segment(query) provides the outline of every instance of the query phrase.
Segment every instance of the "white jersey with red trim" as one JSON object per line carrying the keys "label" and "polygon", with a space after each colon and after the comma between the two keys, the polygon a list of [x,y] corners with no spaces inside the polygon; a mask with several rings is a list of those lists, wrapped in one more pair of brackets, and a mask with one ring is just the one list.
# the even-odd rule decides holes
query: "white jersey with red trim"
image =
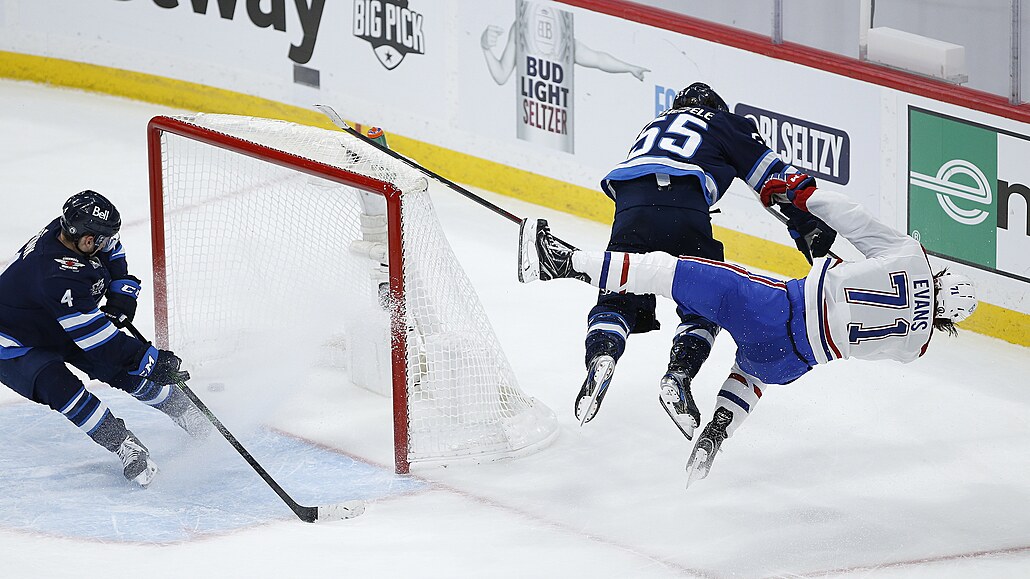
{"label": "white jersey with red trim", "polygon": [[856,262],[845,262],[824,258],[816,260],[805,282],[805,302],[807,334],[817,361],[821,363],[840,358],[887,359],[910,362],[923,354],[931,336],[934,310],[933,277],[924,250],[916,240],[878,221],[858,204],[842,194],[831,190],[818,189],[807,199],[807,209],[851,242],[868,259]]}

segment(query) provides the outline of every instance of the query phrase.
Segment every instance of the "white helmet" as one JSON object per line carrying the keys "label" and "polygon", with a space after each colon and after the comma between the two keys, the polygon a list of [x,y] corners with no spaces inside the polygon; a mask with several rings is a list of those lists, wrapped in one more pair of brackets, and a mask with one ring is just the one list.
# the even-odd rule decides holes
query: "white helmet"
{"label": "white helmet", "polygon": [[956,323],[965,320],[975,311],[977,304],[975,288],[970,278],[962,274],[945,271],[935,276],[936,302],[936,308],[935,317],[949,319]]}

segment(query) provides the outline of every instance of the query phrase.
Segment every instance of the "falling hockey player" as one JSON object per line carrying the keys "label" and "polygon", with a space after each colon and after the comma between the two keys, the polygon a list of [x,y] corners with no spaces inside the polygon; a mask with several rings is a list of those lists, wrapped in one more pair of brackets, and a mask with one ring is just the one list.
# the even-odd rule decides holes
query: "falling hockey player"
{"label": "falling hockey player", "polygon": [[[642,254],[655,251],[718,260],[724,259],[722,243],[713,237],[710,210],[738,177],[757,194],[768,179],[796,173],[798,169],[786,163],[765,144],[752,121],[731,112],[725,101],[708,85],[697,81],[677,93],[671,108],[658,115],[639,132],[625,160],[614,167],[602,180],[602,189],[614,202],[614,218],[607,250]],[[616,365],[625,350],[630,335],[660,329],[655,316],[655,295],[600,292],[596,303],[588,315],[585,342],[586,376],[576,400],[576,414],[582,425],[594,418],[611,384]],[[708,357],[720,328],[714,321],[680,308],[679,322],[672,340],[667,370],[659,382],[659,401],[685,436],[696,427],[701,417],[693,413],[691,382]],[[813,216],[787,204],[781,206],[789,232],[808,261],[826,255],[837,233]]]}
{"label": "falling hockey player", "polygon": [[195,437],[206,436],[212,425],[174,384],[190,377],[180,369],[181,360],[170,351],[159,350],[118,330],[134,319],[141,280],[129,274],[125,254],[118,237],[122,219],[114,205],[101,194],[87,190],[71,196],[64,205],[62,215],[47,225],[18,251],[0,275],[0,381],[19,394],[61,413],[98,444],[120,457],[125,478],[147,487],[157,471],[146,446],[66,367],[69,363],[92,378],[106,382],[170,416],[175,423]]}
{"label": "falling hockey player", "polygon": [[734,433],[756,405],[767,384],[789,384],[817,365],[841,358],[884,359],[911,362],[925,353],[934,329],[955,335],[955,323],[965,320],[977,306],[973,285],[966,276],[944,270],[934,274],[919,242],[884,225],[843,194],[813,186],[813,179],[800,173],[785,179],[772,179],[761,189],[762,204],[787,203],[818,217],[850,241],[867,258],[853,263],[827,258],[817,259],[807,277],[786,282],[754,274],[736,265],[699,258],[677,258],[659,251],[645,254],[579,251],[554,239],[544,220],[524,220],[520,234],[519,279],[524,282],[574,277],[610,292],[653,293],[674,299],[679,308],[714,321],[730,333],[737,345],[735,362],[718,396],[713,417],[697,439],[687,465],[689,483],[707,476],[722,442]]}

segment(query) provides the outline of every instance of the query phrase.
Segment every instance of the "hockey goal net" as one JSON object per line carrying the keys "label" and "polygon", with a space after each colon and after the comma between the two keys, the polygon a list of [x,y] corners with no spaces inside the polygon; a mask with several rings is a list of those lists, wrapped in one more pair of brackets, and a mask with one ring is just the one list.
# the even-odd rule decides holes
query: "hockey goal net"
{"label": "hockey goal net", "polygon": [[[275,120],[227,115],[200,114],[178,117],[154,117],[149,126],[152,229],[157,339],[202,373],[218,374],[219,359],[250,368],[249,382],[273,375],[277,364],[313,363],[340,367],[350,383],[392,397],[394,459],[397,472],[407,472],[411,463],[494,460],[529,453],[548,444],[558,432],[553,411],[522,392],[473,288],[444,235],[429,195],[427,179],[418,171],[348,134]],[[339,421],[359,419],[341,415]]]}

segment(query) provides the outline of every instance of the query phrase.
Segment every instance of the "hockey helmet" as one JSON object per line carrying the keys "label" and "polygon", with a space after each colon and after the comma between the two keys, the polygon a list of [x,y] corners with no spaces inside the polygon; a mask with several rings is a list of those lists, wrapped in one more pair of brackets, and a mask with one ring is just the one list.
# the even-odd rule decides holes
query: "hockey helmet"
{"label": "hockey helmet", "polygon": [[106,197],[92,190],[85,190],[70,197],[63,206],[61,220],[61,226],[64,234],[72,240],[77,241],[85,235],[92,235],[96,238],[95,243],[98,248],[116,236],[120,230],[121,222],[120,214],[113,204]]}
{"label": "hockey helmet", "polygon": [[962,274],[950,272],[946,270],[938,274],[934,279],[936,292],[936,308],[935,317],[947,319],[957,323],[966,319],[975,311],[977,304],[975,288],[970,278]]}
{"label": "hockey helmet", "polygon": [[684,108],[690,106],[703,106],[729,112],[729,108],[726,103],[711,87],[704,83],[696,82],[681,90],[677,95],[673,102],[673,109]]}

